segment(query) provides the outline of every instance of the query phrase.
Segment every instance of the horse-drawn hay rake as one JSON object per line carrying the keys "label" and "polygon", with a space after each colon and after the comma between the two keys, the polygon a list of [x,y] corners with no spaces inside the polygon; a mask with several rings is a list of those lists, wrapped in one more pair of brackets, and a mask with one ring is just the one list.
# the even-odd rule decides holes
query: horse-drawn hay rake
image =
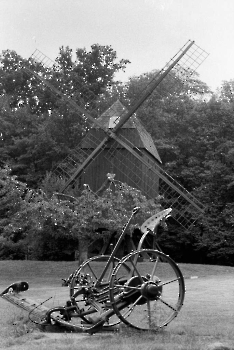
{"label": "horse-drawn hay rake", "polygon": [[27,299],[21,293],[28,289],[28,282],[18,282],[13,284],[0,294],[2,298],[28,311],[35,316],[35,322],[43,329],[61,326],[66,331],[94,333],[101,330],[116,330],[121,322],[137,329],[156,331],[165,326],[175,318],[182,307],[185,293],[185,288],[183,276],[178,266],[170,257],[159,250],[149,249],[143,249],[144,240],[148,234],[154,234],[159,224],[169,216],[171,209],[166,209],[152,216],[141,226],[142,236],[136,250],[131,252],[121,259],[115,257],[118,249],[125,236],[131,221],[140,208],[138,207],[133,209],[132,213],[110,255],[100,255],[86,260],[73,274],[69,285],[70,289],[70,297],[65,306],[58,306],[50,309],[34,301]]}

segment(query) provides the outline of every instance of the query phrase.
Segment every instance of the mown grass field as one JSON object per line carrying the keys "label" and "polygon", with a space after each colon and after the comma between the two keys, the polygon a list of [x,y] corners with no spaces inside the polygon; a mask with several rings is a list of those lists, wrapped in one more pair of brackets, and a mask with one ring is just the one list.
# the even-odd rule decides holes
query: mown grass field
{"label": "mown grass field", "polygon": [[[165,329],[155,334],[137,332],[126,328],[117,333],[100,333],[92,336],[84,334],[44,333],[37,330],[34,325],[29,322],[27,312],[19,309],[0,298],[1,315],[0,320],[0,349],[25,350],[63,349],[70,350],[79,349],[83,350],[94,349],[101,350],[113,349],[136,350],[140,349],[149,350],[197,350],[214,349],[218,349],[218,343],[226,344],[227,349],[234,349],[234,267],[181,264],[180,267],[185,277],[186,287],[185,303],[177,318],[170,323]],[[68,276],[77,267],[75,262],[49,262],[27,261],[0,261],[0,270],[1,274],[0,285],[1,292],[11,283],[20,280],[29,281],[29,289],[24,295],[36,300],[42,301],[52,296],[47,305],[62,305],[69,297],[69,289],[61,286],[61,279]]]}

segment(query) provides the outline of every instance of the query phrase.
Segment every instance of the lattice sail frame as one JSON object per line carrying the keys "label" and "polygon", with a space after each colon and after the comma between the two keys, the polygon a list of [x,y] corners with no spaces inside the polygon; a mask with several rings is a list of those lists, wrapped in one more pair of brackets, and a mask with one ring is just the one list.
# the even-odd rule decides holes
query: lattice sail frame
{"label": "lattice sail frame", "polygon": [[[182,226],[187,227],[191,224],[203,214],[205,207],[190,193],[166,172],[160,165],[144,154],[131,143],[121,134],[120,138],[129,147],[127,156],[128,162],[124,161],[122,150],[118,141],[113,141],[108,148],[104,145],[98,154],[95,154],[84,169],[83,162],[90,158],[90,150],[82,148],[82,144],[55,169],[54,174],[60,178],[66,178],[69,182],[74,173],[74,169],[76,170],[82,167],[83,171],[75,178],[73,184],[78,187],[89,170],[93,163],[98,157],[105,158],[106,166],[109,164],[109,172],[115,172],[115,168],[126,177],[131,179],[131,185],[136,188],[142,191],[147,198],[152,198],[152,187],[157,188],[159,185],[158,197],[165,207],[173,207],[173,215]],[[92,147],[99,146],[99,140],[87,135],[86,142],[92,142]],[[143,166],[147,169],[147,173],[144,173],[144,190],[142,190],[142,179],[140,175],[140,171],[136,171]],[[69,187],[65,186],[64,192],[69,191]],[[103,183],[107,180],[103,178]]]}
{"label": "lattice sail frame", "polygon": [[[50,83],[49,75],[40,76],[29,68],[26,69],[40,80],[58,95],[66,100],[78,113],[78,118],[85,119],[89,123],[88,130],[94,125],[104,131],[103,141],[88,134],[84,137],[81,143],[55,170],[55,174],[60,177],[66,179],[66,184],[61,188],[61,192],[66,192],[71,185],[78,184],[93,162],[99,157],[104,157],[109,164],[111,172],[113,165],[113,156],[117,163],[118,169],[122,171],[127,178],[131,179],[131,184],[134,180],[134,186],[142,191],[141,184],[141,178],[137,175],[136,168],[142,166],[142,164],[146,167],[150,185],[145,187],[143,193],[150,198],[152,191],[152,184],[155,178],[155,187],[159,178],[159,195],[163,197],[167,206],[171,206],[174,210],[174,214],[178,222],[187,227],[195,220],[202,215],[204,211],[204,207],[196,198],[180,185],[155,162],[144,154],[119,133],[120,129],[126,122],[137,110],[167,76],[181,83],[186,82],[207,57],[209,55],[193,42],[189,40],[178,52],[149,83],[142,93],[139,94],[127,113],[123,112],[113,129],[107,129],[90,114],[89,109],[91,102],[95,97],[87,87],[81,85],[73,94],[67,95],[56,88]],[[40,52],[37,49],[31,57],[32,62],[39,62],[45,68],[48,74],[51,70],[58,71],[58,65]],[[131,161],[127,166],[121,160],[120,152],[122,147],[131,154]],[[91,143],[93,151],[82,147],[85,140]],[[79,99],[79,106],[76,101],[77,94],[82,97],[87,93],[88,97]],[[87,102],[81,103],[82,100]]]}

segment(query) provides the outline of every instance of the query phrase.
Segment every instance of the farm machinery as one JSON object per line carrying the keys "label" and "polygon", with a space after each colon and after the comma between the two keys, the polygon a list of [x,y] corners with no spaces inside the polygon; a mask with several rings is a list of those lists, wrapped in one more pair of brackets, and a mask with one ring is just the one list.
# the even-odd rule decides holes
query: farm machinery
{"label": "farm machinery", "polygon": [[44,304],[25,298],[24,293],[28,290],[29,286],[27,282],[21,282],[13,283],[0,294],[3,299],[29,312],[32,320],[43,330],[55,329],[59,328],[65,331],[94,333],[103,330],[117,330],[121,323],[137,329],[156,331],[170,323],[178,314],[183,304],[185,292],[184,278],[176,263],[159,249],[144,249],[144,242],[148,234],[156,235],[157,227],[169,216],[172,209],[166,209],[157,213],[145,221],[141,227],[142,235],[136,250],[132,251],[121,259],[116,257],[117,252],[133,217],[137,214],[140,208],[133,208],[130,218],[122,230],[121,234],[110,255],[99,255],[84,261],[72,275],[69,285],[69,299],[64,306],[56,306],[48,309]]}

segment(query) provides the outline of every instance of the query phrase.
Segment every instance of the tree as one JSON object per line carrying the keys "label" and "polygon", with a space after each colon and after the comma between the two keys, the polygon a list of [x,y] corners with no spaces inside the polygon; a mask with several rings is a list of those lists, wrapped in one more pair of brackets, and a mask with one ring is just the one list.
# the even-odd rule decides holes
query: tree
{"label": "tree", "polygon": [[207,102],[195,101],[193,109],[187,110],[184,115],[181,110],[178,116],[173,118],[171,128],[171,133],[168,139],[171,143],[170,152],[167,156],[166,170],[198,198],[203,204],[207,206],[207,211],[204,218],[196,228],[194,233],[191,229],[190,233],[192,250],[199,253],[205,259],[203,261],[212,263],[217,262],[225,264],[232,264],[233,254],[232,234],[233,226],[230,216],[234,198],[233,193],[233,136],[234,132],[233,105],[227,101],[218,99],[214,97]]}
{"label": "tree", "polygon": [[1,210],[0,215],[0,257],[3,259],[21,259],[27,257],[32,258],[54,260],[64,259],[66,250],[72,242],[77,244],[77,239],[72,238],[71,230],[74,223],[75,218],[73,210],[63,203],[61,205],[59,200],[54,197],[49,200],[43,192],[30,189],[23,183],[19,181],[13,176],[10,175],[10,169],[0,169],[0,206]]}
{"label": "tree", "polygon": [[[187,232],[180,227],[172,226],[171,232],[163,234],[163,245],[168,253],[177,257],[179,261],[188,261],[194,251],[194,258],[201,261],[214,263],[216,258],[219,263],[231,263],[233,256],[233,249],[232,238],[233,225],[231,217],[231,211],[233,207],[233,141],[234,127],[232,95],[233,91],[233,82],[224,82],[220,95],[212,95],[206,85],[197,78],[184,85],[178,84],[171,89],[165,79],[160,86],[141,107],[138,111],[138,116],[143,122],[146,128],[151,134],[154,140],[166,171],[187,189],[195,195],[207,208],[205,219],[196,224],[194,229]],[[134,78],[129,84],[128,99],[133,100],[150,80],[149,74],[139,78]],[[183,252],[190,251],[190,256],[186,256]]]}
{"label": "tree", "polygon": [[104,190],[102,194],[98,196],[89,190],[85,190],[75,203],[75,208],[78,218],[77,223],[73,229],[77,232],[79,239],[79,249],[81,262],[87,258],[88,248],[94,237],[98,237],[98,228],[104,228],[101,234],[108,237],[115,231],[118,236],[121,232],[123,227],[128,220],[134,207],[138,205],[141,209],[139,214],[136,219],[138,221],[133,222],[129,229],[133,230],[135,227],[139,227],[147,217],[159,210],[160,205],[142,195],[140,191],[131,187],[124,183],[119,184],[114,182],[110,182],[110,186]]}
{"label": "tree", "polygon": [[78,76],[83,78],[84,83],[88,86],[91,91],[97,96],[106,89],[107,86],[112,83],[115,73],[126,68],[126,65],[130,63],[130,61],[126,59],[122,59],[119,61],[117,61],[117,54],[110,45],[103,46],[98,44],[91,45],[91,51],[87,53],[86,49],[77,49],[76,54],[77,60],[75,64],[74,71]]}
{"label": "tree", "polygon": [[23,181],[28,182],[29,186],[36,188],[46,173],[51,170],[77,146],[90,126],[86,118],[75,110],[64,100],[56,96],[45,86],[33,76],[28,75],[22,68],[24,65],[39,73],[63,93],[73,98],[73,100],[89,109],[94,117],[98,112],[92,111],[96,106],[99,96],[113,81],[115,72],[125,68],[129,61],[124,59],[118,61],[116,52],[109,46],[103,46],[96,44],[91,47],[90,53],[84,49],[77,49],[76,56],[76,61],[72,61],[72,50],[68,47],[61,47],[56,67],[46,68],[32,60],[27,61],[23,59],[14,51],[7,50],[2,52],[0,59],[0,76],[1,80],[0,91],[2,95],[0,103],[0,119],[2,127],[0,138],[0,161],[10,165],[14,173]]}
{"label": "tree", "polygon": [[217,97],[223,101],[223,102],[227,102],[233,104],[234,100],[234,79],[229,80],[231,81],[224,81],[221,86],[221,87],[218,92]]}
{"label": "tree", "polygon": [[88,250],[88,246],[99,237],[104,240],[114,232],[118,235],[121,231],[123,226],[127,221],[134,206],[141,206],[141,211],[131,229],[142,224],[145,219],[159,209],[159,204],[151,200],[147,200],[139,191],[125,184],[116,184],[111,182],[109,187],[104,190],[102,194],[98,196],[87,187],[77,199],[68,196],[63,197],[56,195],[48,198],[44,192],[32,190],[9,174],[9,169],[1,171],[0,175],[1,187],[0,197],[2,210],[0,224],[0,230],[1,239],[0,254],[6,258],[11,245],[12,251],[16,244],[21,247],[21,255],[17,255],[18,258],[27,254],[32,258],[43,259],[60,259],[65,256],[63,251],[73,244],[73,252],[79,247],[79,260],[81,262],[87,258]]}
{"label": "tree", "polygon": [[16,180],[15,176],[10,176],[10,169],[6,167],[7,168],[0,168],[0,258],[15,258],[17,259],[24,258],[25,254],[24,250],[20,241],[24,238],[24,233],[20,224],[15,226],[12,220],[17,214],[21,209],[24,204],[24,199],[23,199],[26,189],[26,185]]}

